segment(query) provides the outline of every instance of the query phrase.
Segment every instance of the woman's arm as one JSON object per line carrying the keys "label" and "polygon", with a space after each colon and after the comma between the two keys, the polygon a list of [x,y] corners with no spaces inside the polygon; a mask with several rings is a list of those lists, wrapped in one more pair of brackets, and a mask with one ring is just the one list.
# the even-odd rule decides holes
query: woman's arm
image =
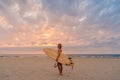
{"label": "woman's arm", "polygon": [[58,55],[56,59],[57,62],[60,56],[61,52],[62,51],[58,50]]}

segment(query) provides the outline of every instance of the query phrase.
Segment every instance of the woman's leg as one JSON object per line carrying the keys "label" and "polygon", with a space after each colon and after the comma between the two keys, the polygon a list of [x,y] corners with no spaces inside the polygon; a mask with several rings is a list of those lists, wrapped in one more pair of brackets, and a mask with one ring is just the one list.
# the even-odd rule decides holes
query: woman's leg
{"label": "woman's leg", "polygon": [[57,68],[58,66],[59,73],[61,73],[60,63],[57,63]]}
{"label": "woman's leg", "polygon": [[61,62],[60,65],[60,74],[62,74],[63,68]]}
{"label": "woman's leg", "polygon": [[63,71],[62,64],[61,63],[57,63],[58,69],[61,76],[62,74],[62,69]]}

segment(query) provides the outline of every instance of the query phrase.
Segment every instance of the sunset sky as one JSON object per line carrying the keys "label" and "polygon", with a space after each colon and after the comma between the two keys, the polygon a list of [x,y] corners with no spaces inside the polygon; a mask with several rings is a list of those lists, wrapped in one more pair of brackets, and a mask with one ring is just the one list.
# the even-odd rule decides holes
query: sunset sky
{"label": "sunset sky", "polygon": [[120,48],[120,0],[0,0],[0,47],[20,47],[49,46],[53,46],[57,44],[57,43],[61,43],[65,46],[77,46],[89,48],[93,47],[94,48],[111,48],[116,49]]}

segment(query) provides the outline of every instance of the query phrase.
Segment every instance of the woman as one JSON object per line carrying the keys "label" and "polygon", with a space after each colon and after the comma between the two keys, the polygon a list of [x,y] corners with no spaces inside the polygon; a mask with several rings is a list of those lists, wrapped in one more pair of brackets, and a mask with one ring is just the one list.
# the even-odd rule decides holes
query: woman
{"label": "woman", "polygon": [[57,65],[60,75],[62,75],[63,68],[61,63],[58,62],[60,56],[62,52],[62,44],[59,44],[57,45],[58,49],[58,55],[56,61],[57,61]]}

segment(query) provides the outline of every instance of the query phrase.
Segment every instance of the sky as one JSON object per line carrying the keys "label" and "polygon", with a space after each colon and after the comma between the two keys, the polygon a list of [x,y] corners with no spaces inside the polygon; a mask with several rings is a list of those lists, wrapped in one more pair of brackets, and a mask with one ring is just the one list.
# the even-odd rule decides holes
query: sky
{"label": "sky", "polygon": [[57,43],[61,43],[65,46],[78,46],[84,48],[99,48],[104,49],[102,48],[119,49],[120,47],[120,0],[0,0],[0,47],[24,47],[45,46],[53,46],[57,44]]}

